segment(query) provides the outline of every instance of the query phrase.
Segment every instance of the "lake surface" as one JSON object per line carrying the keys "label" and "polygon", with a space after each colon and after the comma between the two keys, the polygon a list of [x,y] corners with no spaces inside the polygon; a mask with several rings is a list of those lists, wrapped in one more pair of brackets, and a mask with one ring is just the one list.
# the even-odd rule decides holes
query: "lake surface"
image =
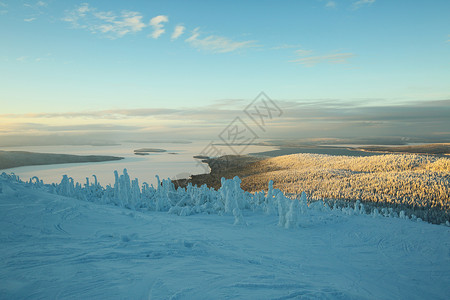
{"label": "lake surface", "polygon": [[[209,166],[192,156],[204,154],[211,156],[216,156],[212,153],[205,153],[205,149],[208,149],[209,141],[198,141],[189,144],[167,143],[146,143],[126,144],[111,146],[43,146],[21,147],[5,147],[0,150],[13,151],[24,151],[46,153],[71,154],[78,155],[107,155],[124,157],[124,160],[95,163],[83,163],[29,166],[13,168],[0,171],[9,173],[13,172],[23,180],[27,180],[35,176],[47,183],[60,182],[64,174],[73,178],[76,182],[85,183],[87,176],[92,183],[94,181],[92,175],[96,175],[100,184],[104,186],[108,184],[114,184],[114,169],[120,173],[126,168],[131,179],[138,178],[141,185],[144,181],[150,184],[156,184],[155,174],[167,179],[188,178],[192,174],[200,174],[209,172]],[[243,154],[274,150],[276,147],[250,145],[246,148],[236,146],[233,150]],[[142,148],[155,148],[167,150],[167,152],[153,153],[146,155],[135,155],[134,150]],[[215,145],[224,154],[234,154],[227,146]]]}

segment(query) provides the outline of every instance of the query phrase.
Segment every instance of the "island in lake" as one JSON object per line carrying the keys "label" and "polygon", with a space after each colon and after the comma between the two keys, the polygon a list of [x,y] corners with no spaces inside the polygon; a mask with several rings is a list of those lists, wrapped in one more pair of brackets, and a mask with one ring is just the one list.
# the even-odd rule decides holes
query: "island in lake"
{"label": "island in lake", "polygon": [[108,156],[90,155],[86,156],[63,154],[42,153],[38,153],[22,151],[4,151],[0,150],[0,170],[24,166],[57,164],[72,163],[99,162],[120,160],[124,157]]}
{"label": "island in lake", "polygon": [[168,151],[164,149],[152,148],[142,148],[134,150],[134,154],[137,155],[149,155],[149,153],[159,153],[166,152]]}

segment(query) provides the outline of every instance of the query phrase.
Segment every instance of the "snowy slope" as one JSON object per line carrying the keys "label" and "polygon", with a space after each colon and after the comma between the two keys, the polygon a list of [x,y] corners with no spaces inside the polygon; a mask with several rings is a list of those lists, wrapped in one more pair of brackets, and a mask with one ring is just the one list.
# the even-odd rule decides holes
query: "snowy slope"
{"label": "snowy slope", "polygon": [[450,294],[450,228],[402,219],[356,215],[310,209],[301,215],[298,228],[288,229],[278,226],[278,217],[248,210],[243,211],[246,225],[233,225],[235,218],[231,213],[220,215],[199,214],[182,217],[164,212],[139,212],[111,205],[102,205],[52,194],[25,184],[0,179],[0,299],[285,299],[312,298],[345,299],[447,299]]}

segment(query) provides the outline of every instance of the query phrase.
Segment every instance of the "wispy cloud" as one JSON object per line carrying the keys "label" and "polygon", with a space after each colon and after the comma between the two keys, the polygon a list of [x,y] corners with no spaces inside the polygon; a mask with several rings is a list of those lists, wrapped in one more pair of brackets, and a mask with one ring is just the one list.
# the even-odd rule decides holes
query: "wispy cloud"
{"label": "wispy cloud", "polygon": [[106,119],[120,119],[132,117],[145,116],[149,116],[168,115],[180,113],[183,111],[179,109],[156,109],[148,108],[146,109],[119,109],[111,110],[89,111],[78,112],[58,113],[39,113],[17,114],[0,114],[1,117],[9,118],[13,118],[17,117],[22,118],[69,118],[67,119],[76,118],[83,118]]}
{"label": "wispy cloud", "polygon": [[30,22],[34,21],[40,16],[46,13],[48,5],[48,3],[43,1],[39,1],[35,2],[23,3],[24,10],[28,17],[24,18],[25,23],[26,22]]}
{"label": "wispy cloud", "polygon": [[300,50],[296,50],[295,53],[300,56],[306,56],[311,54],[314,52],[311,50],[298,49]]}
{"label": "wispy cloud", "polygon": [[376,0],[359,0],[354,2],[353,3],[352,5],[353,9],[359,9],[361,7],[375,3]]}
{"label": "wispy cloud", "polygon": [[51,56],[50,52],[49,54],[45,55],[42,57],[36,57],[24,56],[17,57],[14,59],[18,62],[23,63],[30,63],[34,62],[36,63],[49,60]]}
{"label": "wispy cloud", "polygon": [[[84,29],[95,34],[102,34],[109,38],[113,39],[120,38],[130,33],[136,33],[147,27],[152,28],[152,32],[147,36],[156,39],[157,39],[166,32],[165,23],[169,23],[169,17],[165,15],[159,15],[152,18],[147,24],[142,21],[143,17],[141,13],[132,11],[123,11],[119,14],[112,11],[100,11],[86,3],[83,3],[71,10],[67,11],[63,20],[69,23],[75,28]],[[209,35],[205,37],[200,37],[199,26],[191,32],[189,37],[184,41],[195,48],[215,53],[225,53],[251,47],[257,47],[255,40],[239,41],[235,41],[227,37],[215,35]],[[186,27],[182,25],[176,25],[173,30],[170,39],[175,40],[185,33]]]}
{"label": "wispy cloud", "polygon": [[184,32],[185,31],[185,27],[181,25],[177,25],[174,30],[172,34],[171,39],[174,40],[181,36]]}
{"label": "wispy cloud", "polygon": [[336,8],[337,5],[335,1],[328,1],[325,6],[327,8]]}
{"label": "wispy cloud", "polygon": [[169,21],[168,17],[163,15],[159,15],[151,19],[149,25],[153,27],[154,31],[153,32],[150,36],[155,39],[159,38],[165,31],[163,23],[167,23]]}
{"label": "wispy cloud", "polygon": [[39,1],[35,3],[24,3],[23,6],[29,8],[37,10],[41,8],[47,7],[48,5],[49,4],[43,1]]}
{"label": "wispy cloud", "polygon": [[192,32],[191,36],[185,40],[188,43],[192,46],[199,49],[216,53],[225,53],[235,51],[241,49],[252,47],[256,47],[255,41],[251,40],[247,41],[242,41],[238,42],[221,36],[210,35],[204,38],[200,38],[199,28],[197,26]]}
{"label": "wispy cloud", "polygon": [[135,33],[140,31],[147,26],[142,21],[142,16],[140,13],[131,11],[122,11],[119,16],[110,11],[99,11],[95,8],[90,7],[88,3],[83,3],[75,9],[67,12],[63,20],[72,24],[73,27],[86,29],[93,33],[101,33],[110,38],[119,38],[124,36],[129,33]]}
{"label": "wispy cloud", "polygon": [[298,59],[293,61],[294,62],[306,65],[307,66],[313,66],[319,63],[323,63],[324,62],[334,64],[339,64],[348,63],[348,59],[353,57],[357,55],[350,53],[335,53],[337,54],[333,54],[318,56],[311,56],[303,58]]}
{"label": "wispy cloud", "polygon": [[339,64],[343,64],[348,63],[348,59],[353,58],[351,57],[357,56],[353,53],[335,53],[323,55],[310,55],[314,52],[311,50],[298,49],[294,52],[301,58],[289,61],[296,63],[304,65],[308,67],[311,67],[320,63]]}
{"label": "wispy cloud", "polygon": [[287,44],[284,44],[270,48],[273,50],[281,50],[285,49],[300,48],[301,46],[302,45]]}
{"label": "wispy cloud", "polygon": [[23,62],[27,60],[29,58],[26,56],[19,56],[21,57],[17,57],[16,60],[20,62]]}
{"label": "wispy cloud", "polygon": [[66,11],[66,14],[62,21],[71,22],[74,27],[85,28],[87,27],[87,25],[81,24],[78,22],[83,20],[91,10],[91,9],[87,3],[84,3],[72,10],[68,11]]}
{"label": "wispy cloud", "polygon": [[128,33],[141,31],[146,25],[142,21],[142,17],[139,13],[135,12],[126,11],[122,12],[121,16],[109,22],[111,24],[105,24],[102,28],[103,33],[111,32],[119,37],[121,37]]}

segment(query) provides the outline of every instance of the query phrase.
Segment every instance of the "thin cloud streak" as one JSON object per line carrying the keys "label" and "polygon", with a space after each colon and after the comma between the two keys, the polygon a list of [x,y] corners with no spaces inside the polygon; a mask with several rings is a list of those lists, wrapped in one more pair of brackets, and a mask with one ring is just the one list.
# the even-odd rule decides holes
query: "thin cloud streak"
{"label": "thin cloud streak", "polygon": [[364,6],[368,6],[373,4],[377,0],[361,0],[353,2],[352,7],[355,10],[360,8]]}
{"label": "thin cloud streak", "polygon": [[[356,56],[356,54],[352,53],[337,53],[333,54],[314,56],[310,56],[297,59],[290,61],[292,62],[304,65],[308,67],[311,67],[316,65],[320,63],[341,64],[345,64],[348,63],[348,59],[352,58]],[[303,51],[305,50],[300,50]]]}
{"label": "thin cloud streak", "polygon": [[[286,114],[298,115],[297,119],[313,119],[330,118],[342,120],[402,120],[406,119],[425,120],[435,119],[438,120],[447,120],[447,117],[450,112],[450,100],[442,100],[407,103],[401,103],[393,105],[377,105],[382,99],[362,99],[360,106],[353,101],[344,101],[337,99],[324,99],[320,100],[278,100],[279,105],[286,109]],[[174,115],[176,119],[182,116],[196,117],[198,120],[207,119],[216,119],[222,117],[227,118],[242,112],[248,101],[241,99],[225,99],[203,107],[170,109],[161,108],[125,109],[105,110],[86,112],[48,113],[16,114],[0,114],[1,119],[50,119],[59,118],[74,119],[78,118],[107,119],[115,120],[120,119],[132,119],[136,117],[164,119]],[[362,103],[369,102],[373,100],[372,104],[366,105]]]}
{"label": "thin cloud streak", "polygon": [[301,45],[285,44],[281,44],[283,45],[275,46],[269,49],[276,50],[280,50],[296,48],[300,48],[301,46]]}
{"label": "thin cloud streak", "polygon": [[200,38],[199,27],[196,27],[193,31],[190,37],[185,40],[188,43],[193,47],[198,49],[207,51],[215,53],[226,53],[242,49],[253,47],[257,47],[254,40],[244,41],[239,42],[226,38],[226,37],[210,35],[204,38]]}

